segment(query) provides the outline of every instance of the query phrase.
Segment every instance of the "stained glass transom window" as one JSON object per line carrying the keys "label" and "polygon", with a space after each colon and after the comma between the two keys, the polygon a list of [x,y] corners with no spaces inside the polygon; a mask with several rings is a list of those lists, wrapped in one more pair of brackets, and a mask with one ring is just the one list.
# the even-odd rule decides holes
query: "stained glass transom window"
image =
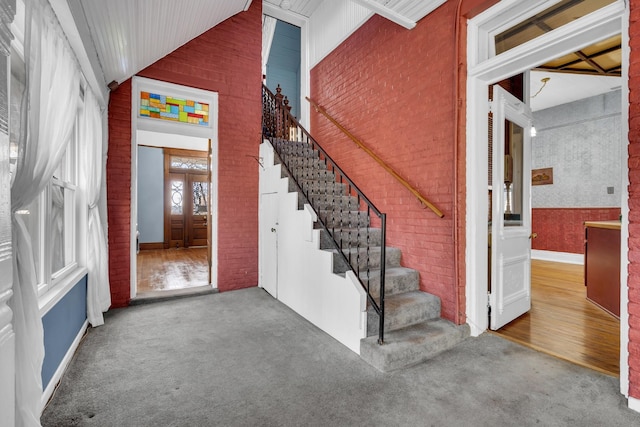
{"label": "stained glass transom window", "polygon": [[192,100],[185,99],[148,92],[140,91],[140,116],[153,118],[170,121],[174,121],[191,124],[205,126],[209,126],[209,104]]}
{"label": "stained glass transom window", "polygon": [[171,181],[171,213],[174,215],[181,215],[183,212],[184,188],[184,182],[177,180]]}
{"label": "stained glass transom window", "polygon": [[208,159],[205,157],[189,157],[171,156],[171,168],[184,169],[188,169],[206,171],[208,168]]}

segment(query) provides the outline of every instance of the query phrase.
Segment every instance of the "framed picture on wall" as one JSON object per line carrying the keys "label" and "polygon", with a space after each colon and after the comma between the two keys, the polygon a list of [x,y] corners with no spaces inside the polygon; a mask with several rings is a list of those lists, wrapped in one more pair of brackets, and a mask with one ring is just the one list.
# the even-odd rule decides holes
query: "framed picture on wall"
{"label": "framed picture on wall", "polygon": [[539,169],[532,169],[532,185],[546,185],[553,184],[553,168],[543,168]]}

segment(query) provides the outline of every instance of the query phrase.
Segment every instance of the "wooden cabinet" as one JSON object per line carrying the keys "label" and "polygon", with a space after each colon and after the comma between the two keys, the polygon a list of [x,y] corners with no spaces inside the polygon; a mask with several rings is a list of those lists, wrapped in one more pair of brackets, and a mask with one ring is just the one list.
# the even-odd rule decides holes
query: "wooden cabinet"
{"label": "wooden cabinet", "polygon": [[619,318],[620,312],[620,221],[586,221],[585,226],[585,283],[587,290],[587,299],[594,303],[606,311]]}

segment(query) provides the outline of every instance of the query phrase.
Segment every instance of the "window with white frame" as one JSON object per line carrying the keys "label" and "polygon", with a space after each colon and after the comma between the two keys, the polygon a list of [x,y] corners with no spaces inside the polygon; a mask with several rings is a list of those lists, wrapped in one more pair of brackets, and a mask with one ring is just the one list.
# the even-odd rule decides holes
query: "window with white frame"
{"label": "window with white frame", "polygon": [[[16,212],[23,220],[30,234],[37,279],[37,292],[40,297],[68,276],[78,266],[76,249],[78,245],[77,216],[79,199],[77,194],[79,135],[78,123],[82,108],[81,101],[76,116],[76,123],[65,152],[45,188],[27,209]],[[19,44],[15,44],[11,60],[10,151],[10,160],[12,174],[18,159],[18,140],[21,131],[20,108],[26,82],[24,64]]]}

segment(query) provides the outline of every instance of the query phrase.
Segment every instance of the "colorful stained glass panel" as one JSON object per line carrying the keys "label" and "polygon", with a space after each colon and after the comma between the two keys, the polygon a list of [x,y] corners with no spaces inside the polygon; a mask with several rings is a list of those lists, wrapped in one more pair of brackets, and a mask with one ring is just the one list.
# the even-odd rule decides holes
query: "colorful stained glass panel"
{"label": "colorful stained glass panel", "polygon": [[147,117],[170,121],[174,121],[203,126],[209,126],[209,104],[201,102],[174,97],[148,92],[140,91],[140,109],[139,113],[141,117]]}

